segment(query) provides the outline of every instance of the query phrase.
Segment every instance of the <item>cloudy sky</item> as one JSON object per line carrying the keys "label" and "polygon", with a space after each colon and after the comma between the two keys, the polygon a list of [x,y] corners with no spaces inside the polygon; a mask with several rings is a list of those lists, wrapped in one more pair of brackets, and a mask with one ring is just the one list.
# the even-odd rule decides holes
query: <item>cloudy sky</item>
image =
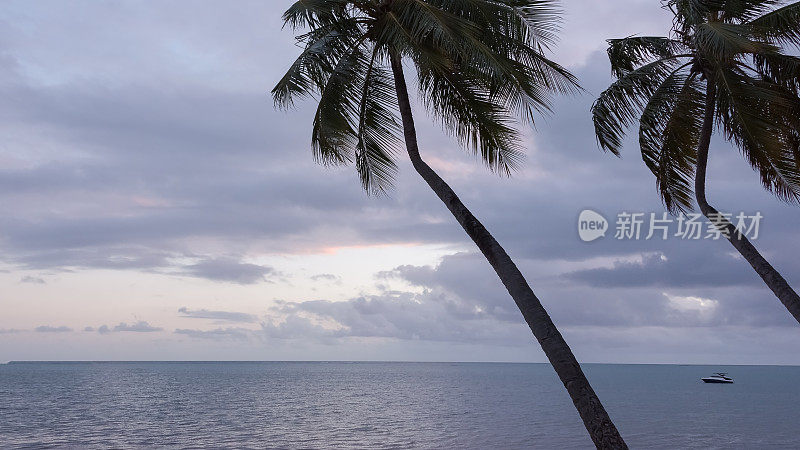
{"label": "cloudy sky", "polygon": [[[396,188],[385,198],[365,196],[351,168],[326,169],[313,164],[309,148],[311,103],[289,113],[274,111],[268,93],[298,51],[290,31],[281,29],[280,14],[289,2],[239,1],[233,6],[216,1],[35,2],[6,0],[0,8],[0,297],[0,360],[84,359],[209,360],[425,360],[544,361],[544,357],[497,278],[441,204],[402,158]],[[664,34],[671,20],[655,0],[566,1],[562,41],[552,56],[578,74],[587,94],[556,100],[554,114],[526,133],[527,158],[523,169],[512,178],[495,177],[453,143],[417,108],[422,152],[514,257],[580,359],[593,362],[740,363],[800,364],[800,328],[728,242],[709,240],[615,240],[611,234],[589,244],[578,239],[577,217],[587,207],[614,221],[620,212],[663,212],[653,181],[631,139],[621,160],[600,152],[595,144],[588,108],[610,80],[603,39],[638,34]],[[800,285],[800,242],[796,233],[800,209],[781,203],[762,191],[758,179],[734,149],[717,139],[711,150],[709,197],[719,210],[763,214],[757,245],[794,286]]]}

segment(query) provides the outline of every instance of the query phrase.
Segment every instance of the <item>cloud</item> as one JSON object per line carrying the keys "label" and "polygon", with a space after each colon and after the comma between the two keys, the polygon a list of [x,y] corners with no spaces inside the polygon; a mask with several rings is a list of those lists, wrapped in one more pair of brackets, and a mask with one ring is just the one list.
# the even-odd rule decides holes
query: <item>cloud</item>
{"label": "cloud", "polygon": [[663,287],[759,286],[762,282],[754,272],[739,258],[734,257],[724,246],[725,242],[699,243],[683,248],[678,251],[672,250],[668,253],[643,254],[639,261],[618,260],[613,263],[612,267],[591,268],[569,272],[563,275],[566,279],[583,283],[590,286],[607,288],[624,287],[658,286]]}
{"label": "cloud", "polygon": [[718,300],[693,296],[677,296],[664,293],[669,302],[669,307],[678,312],[683,313],[692,313],[701,318],[709,318],[713,317],[716,310],[719,306],[720,302]]}
{"label": "cloud", "polygon": [[388,290],[376,295],[359,296],[345,301],[316,300],[299,302],[279,302],[272,310],[273,315],[261,325],[267,337],[277,339],[307,339],[312,338],[326,340],[345,338],[386,338],[402,340],[422,340],[456,342],[488,342],[506,345],[520,345],[528,342],[525,332],[526,328],[521,319],[512,324],[502,320],[472,303],[445,293],[428,291],[420,293]]}
{"label": "cloud", "polygon": [[317,274],[310,277],[311,281],[322,281],[341,282],[341,277],[332,274],[324,273],[320,273],[322,274]]}
{"label": "cloud", "polygon": [[[171,266],[169,259],[183,257],[182,253],[169,253],[159,250],[125,246],[109,245],[92,248],[71,248],[73,244],[59,243],[53,242],[46,248],[33,248],[29,247],[12,259],[13,262],[26,268],[71,270],[71,268],[86,269],[100,268],[118,270],[141,270],[145,271],[166,268]],[[14,245],[24,245],[24,241],[19,241]],[[36,224],[29,224],[33,228],[37,228]],[[94,228],[87,225],[89,229]],[[37,246],[44,244],[40,242]]]}
{"label": "cloud", "polygon": [[200,319],[211,319],[221,321],[251,323],[255,323],[258,319],[256,315],[241,312],[221,311],[217,311],[202,309],[193,310],[186,307],[182,307],[178,310],[182,317]]}
{"label": "cloud", "polygon": [[[574,281],[565,275],[580,272],[568,268],[576,266],[591,266],[591,262],[565,262],[557,263],[517,258],[517,263],[534,291],[553,319],[560,326],[595,326],[618,327],[667,326],[695,327],[712,325],[763,326],[792,326],[791,318],[767,289],[757,283],[747,282],[726,283],[729,274],[720,273],[727,270],[742,278],[748,278],[747,267],[734,266],[738,261],[724,254],[732,261],[730,267],[699,269],[697,278],[690,278],[688,283],[674,282],[667,276],[663,282],[654,283],[631,281],[629,286],[598,289],[595,284]],[[461,253],[444,257],[437,266],[400,266],[391,271],[380,274],[382,279],[393,278],[405,281],[425,298],[436,299],[443,306],[437,319],[442,321],[463,320],[469,321],[478,316],[513,325],[524,323],[516,305],[481,254]],[[683,297],[715,299],[715,308],[704,311],[678,308],[672,299]],[[612,281],[621,283],[630,279],[622,276],[619,281],[609,276]],[[663,275],[659,270],[650,278],[656,280]],[[606,281],[601,275],[595,281],[600,284]],[[715,261],[712,254],[708,258],[709,264]]]}
{"label": "cloud", "polygon": [[184,266],[185,273],[196,277],[205,278],[210,280],[236,283],[241,284],[255,284],[266,280],[268,275],[275,275],[276,271],[270,267],[247,263],[228,258],[219,258],[215,259],[209,259],[193,265]]}
{"label": "cloud", "polygon": [[504,322],[519,323],[520,313],[491,268],[480,255],[473,253],[460,253],[445,256],[437,266],[419,266],[407,265],[399,266],[391,271],[379,273],[379,278],[395,278],[403,280],[415,287],[424,289],[432,295],[442,299],[446,309],[452,316],[468,318],[473,317],[478,310],[482,314]]}
{"label": "cloud", "polygon": [[35,332],[48,333],[61,333],[74,331],[72,329],[66,326],[51,326],[43,325],[35,328]]}
{"label": "cloud", "polygon": [[[129,324],[122,322],[112,327],[105,325],[103,325],[97,328],[97,332],[101,334],[106,334],[116,332],[127,332],[146,333],[163,331],[163,328],[151,326],[147,321],[139,321],[133,324]],[[93,331],[92,327],[86,327],[85,331]]]}
{"label": "cloud", "polygon": [[[7,124],[32,147],[58,146],[60,156],[44,155],[41,164],[17,164],[0,171],[0,194],[18,205],[12,218],[0,219],[1,246],[6,261],[28,268],[86,268],[178,272],[219,281],[247,284],[263,281],[274,269],[216,255],[198,242],[245,252],[255,247],[273,252],[297,252],[329,245],[332,234],[339,244],[415,242],[469,245],[469,241],[438,200],[402,160],[397,189],[390,198],[365,198],[351,171],[333,171],[313,166],[307,142],[296,137],[307,135],[312,111],[305,105],[289,115],[272,111],[271,103],[263,96],[265,66],[274,80],[281,74],[270,62],[280,58],[288,60],[297,52],[293,46],[277,47],[268,55],[250,53],[253,39],[216,33],[208,24],[209,36],[195,36],[207,47],[230,45],[249,56],[222,50],[218,55],[241,58],[219,67],[243,67],[235,74],[247,79],[229,86],[232,75],[200,78],[161,41],[145,35],[118,66],[105,67],[116,75],[100,79],[86,55],[55,51],[60,46],[18,41],[32,48],[8,49],[17,60],[62,61],[64,73],[83,74],[51,83],[21,71],[0,86],[15,101],[0,108]],[[655,251],[659,243],[602,241],[590,247],[578,241],[574,227],[575,214],[584,207],[613,212],[628,207],[657,211],[661,209],[651,176],[629,144],[622,161],[597,151],[588,110],[592,94],[555,100],[555,116],[523,143],[531,150],[524,171],[508,182],[485,173],[434,125],[420,120],[420,141],[433,149],[426,156],[470,169],[446,173],[447,179],[504,244],[520,257],[554,260]],[[596,94],[610,81],[605,54],[590,53],[585,66],[575,68],[588,90]],[[178,23],[148,25],[155,35],[182,34],[217,20],[205,9],[188,31]],[[763,205],[756,178],[748,190],[731,190],[726,199]],[[792,215],[778,205],[770,205],[778,232],[789,233]],[[288,36],[273,30],[251,30],[267,43]],[[280,8],[251,5],[271,20],[279,22]],[[178,262],[199,253],[208,255],[203,261],[184,267]],[[111,43],[126,39],[115,34],[93,40]],[[143,77],[135,83],[118,82],[117,78]],[[137,60],[136,74],[123,69]],[[57,139],[36,131],[45,126]],[[208,55],[191,46],[200,61]],[[233,23],[250,23],[251,13]],[[160,11],[165,21],[177,19]],[[569,167],[570,177],[563,176],[563,167]],[[78,26],[69,20],[60,27]],[[132,32],[142,27],[129,22]],[[743,171],[730,170],[733,179]],[[20,70],[24,63],[6,70]]]}
{"label": "cloud", "polygon": [[25,275],[27,276],[23,276],[20,280],[21,283],[40,284],[46,284],[46,282],[44,279],[37,277],[29,276]]}
{"label": "cloud", "polygon": [[154,327],[150,325],[144,321],[140,321],[129,325],[123,322],[113,327],[112,331],[117,332],[156,332],[161,331],[164,329],[159,327]]}
{"label": "cloud", "polygon": [[227,327],[229,328],[219,328],[211,330],[187,329],[177,329],[173,332],[176,334],[183,335],[193,338],[199,339],[222,340],[244,340],[252,338],[257,333],[252,330],[243,328]]}

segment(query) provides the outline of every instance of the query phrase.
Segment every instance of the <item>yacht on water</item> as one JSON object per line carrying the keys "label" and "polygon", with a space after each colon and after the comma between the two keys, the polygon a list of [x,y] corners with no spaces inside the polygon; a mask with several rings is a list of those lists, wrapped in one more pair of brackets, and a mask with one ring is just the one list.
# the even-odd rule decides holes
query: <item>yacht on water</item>
{"label": "yacht on water", "polygon": [[726,373],[714,373],[716,374],[708,377],[701,378],[704,383],[734,383],[734,380],[732,378],[728,377]]}

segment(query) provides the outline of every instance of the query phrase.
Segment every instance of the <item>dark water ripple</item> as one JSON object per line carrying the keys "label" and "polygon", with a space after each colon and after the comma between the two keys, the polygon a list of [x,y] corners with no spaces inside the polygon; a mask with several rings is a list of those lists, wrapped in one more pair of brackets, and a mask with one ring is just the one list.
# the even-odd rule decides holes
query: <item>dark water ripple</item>
{"label": "dark water ripple", "polygon": [[[28,363],[0,365],[0,448],[365,448],[388,449],[425,448],[592,448],[567,395],[548,365],[528,364],[368,363]],[[735,367],[586,365],[587,374],[632,448],[800,448],[798,420],[800,409],[800,367]],[[724,368],[737,378],[734,386],[703,385],[698,378]]]}

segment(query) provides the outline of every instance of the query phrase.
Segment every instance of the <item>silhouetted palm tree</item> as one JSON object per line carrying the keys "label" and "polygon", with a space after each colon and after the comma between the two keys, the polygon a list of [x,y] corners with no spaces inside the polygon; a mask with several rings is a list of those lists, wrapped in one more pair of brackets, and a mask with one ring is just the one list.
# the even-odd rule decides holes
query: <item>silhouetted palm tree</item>
{"label": "silhouetted palm tree", "polygon": [[632,37],[609,40],[608,52],[613,73],[618,79],[598,98],[591,110],[600,147],[618,155],[626,129],[639,119],[639,141],[644,161],[656,177],[657,187],[666,206],[673,213],[692,207],[692,176],[694,180],[694,195],[701,211],[718,228],[749,263],[794,317],[800,323],[800,298],[778,271],[767,262],[740,230],[707,202],[705,188],[709,143],[715,127],[737,146],[761,179],[764,187],[782,200],[793,202],[800,200],[800,59],[783,53],[782,47],[800,45],[800,1],[777,8],[784,2],[769,0],[670,0],[664,4],[674,15],[671,37]]}
{"label": "silhouetted palm tree", "polygon": [[[284,13],[285,23],[305,32],[297,37],[305,49],[272,92],[277,106],[288,107],[298,97],[317,96],[318,106],[313,125],[312,146],[316,159],[325,165],[354,163],[364,188],[371,192],[383,192],[391,183],[396,170],[394,159],[401,129],[412,164],[484,254],[515,301],[571,397],[596,446],[606,448],[625,448],[624,442],[588,382],[570,348],[508,254],[460,200],[450,187],[421,159],[403,67],[404,59],[415,69],[421,102],[461,144],[479,155],[489,168],[507,175],[518,165],[522,154],[515,125],[518,117],[530,122],[536,113],[546,111],[552,92],[572,92],[576,87],[575,77],[543,55],[557,30],[558,12],[552,0],[300,0]],[[401,121],[395,119],[399,110]]]}

